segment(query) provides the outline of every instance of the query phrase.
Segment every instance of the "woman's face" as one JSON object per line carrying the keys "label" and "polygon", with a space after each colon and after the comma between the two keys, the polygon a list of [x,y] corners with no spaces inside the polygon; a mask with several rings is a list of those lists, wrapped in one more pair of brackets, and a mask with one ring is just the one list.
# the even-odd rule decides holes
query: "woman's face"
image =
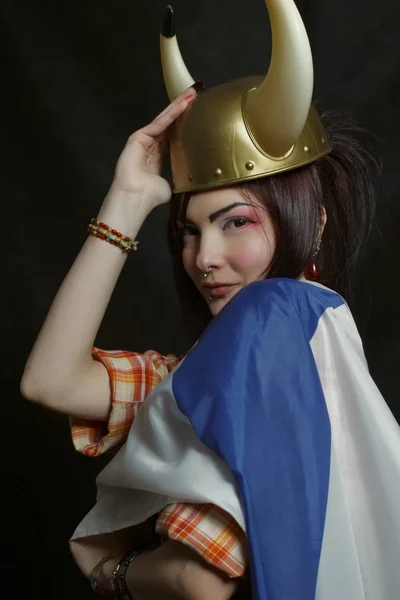
{"label": "woman's face", "polygon": [[[238,291],[250,283],[263,278],[275,252],[276,244],[273,225],[264,207],[255,199],[250,202],[243,196],[237,188],[232,187],[193,194],[189,200],[185,222],[177,225],[182,228],[183,242],[183,252],[182,256],[184,268],[206,301],[214,317]],[[209,274],[205,279],[202,275],[210,269]]]}

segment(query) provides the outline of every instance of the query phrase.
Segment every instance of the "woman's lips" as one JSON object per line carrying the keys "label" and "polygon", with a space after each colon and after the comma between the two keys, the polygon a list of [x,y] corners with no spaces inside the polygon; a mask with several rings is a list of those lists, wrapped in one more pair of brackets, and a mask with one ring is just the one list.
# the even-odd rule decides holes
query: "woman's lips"
{"label": "woman's lips", "polygon": [[225,285],[209,287],[206,287],[206,294],[211,298],[217,298],[225,295],[231,291],[236,285],[237,284],[232,284],[230,285]]}

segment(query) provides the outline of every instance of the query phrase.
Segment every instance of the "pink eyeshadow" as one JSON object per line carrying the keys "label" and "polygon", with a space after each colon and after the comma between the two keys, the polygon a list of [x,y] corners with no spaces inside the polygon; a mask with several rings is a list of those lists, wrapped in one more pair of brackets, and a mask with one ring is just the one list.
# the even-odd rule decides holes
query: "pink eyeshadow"
{"label": "pink eyeshadow", "polygon": [[237,207],[233,209],[224,215],[223,214],[223,218],[247,217],[248,218],[259,223],[263,222],[262,214],[263,216],[262,210],[251,207],[241,206],[242,207]]}

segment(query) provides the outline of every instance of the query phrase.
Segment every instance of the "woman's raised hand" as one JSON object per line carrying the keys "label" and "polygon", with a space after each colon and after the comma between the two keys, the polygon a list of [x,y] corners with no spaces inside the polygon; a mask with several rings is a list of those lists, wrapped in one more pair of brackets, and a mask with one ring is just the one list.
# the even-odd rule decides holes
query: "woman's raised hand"
{"label": "woman's raised hand", "polygon": [[163,160],[167,145],[168,130],[171,125],[185,110],[189,104],[196,96],[196,90],[191,87],[175,100],[149,124],[132,134],[129,138],[116,166],[115,175],[112,187],[114,191],[138,195],[145,199],[149,202],[151,208],[167,202],[171,198],[172,192],[169,184],[161,175]]}

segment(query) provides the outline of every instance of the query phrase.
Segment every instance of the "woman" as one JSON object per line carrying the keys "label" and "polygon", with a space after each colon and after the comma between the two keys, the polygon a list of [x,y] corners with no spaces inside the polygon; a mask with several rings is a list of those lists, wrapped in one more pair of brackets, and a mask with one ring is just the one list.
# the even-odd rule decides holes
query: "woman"
{"label": "woman", "polygon": [[[25,397],[73,416],[73,436],[77,449],[93,455],[125,444],[99,477],[99,502],[78,527],[71,546],[76,561],[95,589],[112,590],[126,598],[228,598],[238,591],[250,565],[253,598],[395,599],[399,583],[394,564],[400,524],[395,502],[400,479],[397,452],[400,448],[398,429],[369,377],[355,325],[341,297],[326,288],[305,282],[317,276],[316,254],[321,252],[323,282],[343,294],[354,262],[368,232],[372,199],[371,160],[351,132],[327,115],[321,120],[311,105],[313,63],[304,27],[292,1],[267,1],[273,34],[273,56],[267,78],[242,80],[197,93],[177,47],[171,10],[167,11],[161,40],[164,75],[172,104],[151,123],[131,136],[119,160],[111,189],[89,230],[91,234],[62,285],[29,358],[21,385]],[[170,240],[179,290],[193,334],[194,345],[184,360],[151,352],[143,355],[91,349],[119,273],[141,225],[152,208],[171,199],[171,187],[160,175],[163,146],[172,125],[171,158],[176,195],[171,202]],[[130,529],[157,514],[157,532],[168,539],[154,550],[145,532]],[[131,536],[143,535],[139,549]]]}

